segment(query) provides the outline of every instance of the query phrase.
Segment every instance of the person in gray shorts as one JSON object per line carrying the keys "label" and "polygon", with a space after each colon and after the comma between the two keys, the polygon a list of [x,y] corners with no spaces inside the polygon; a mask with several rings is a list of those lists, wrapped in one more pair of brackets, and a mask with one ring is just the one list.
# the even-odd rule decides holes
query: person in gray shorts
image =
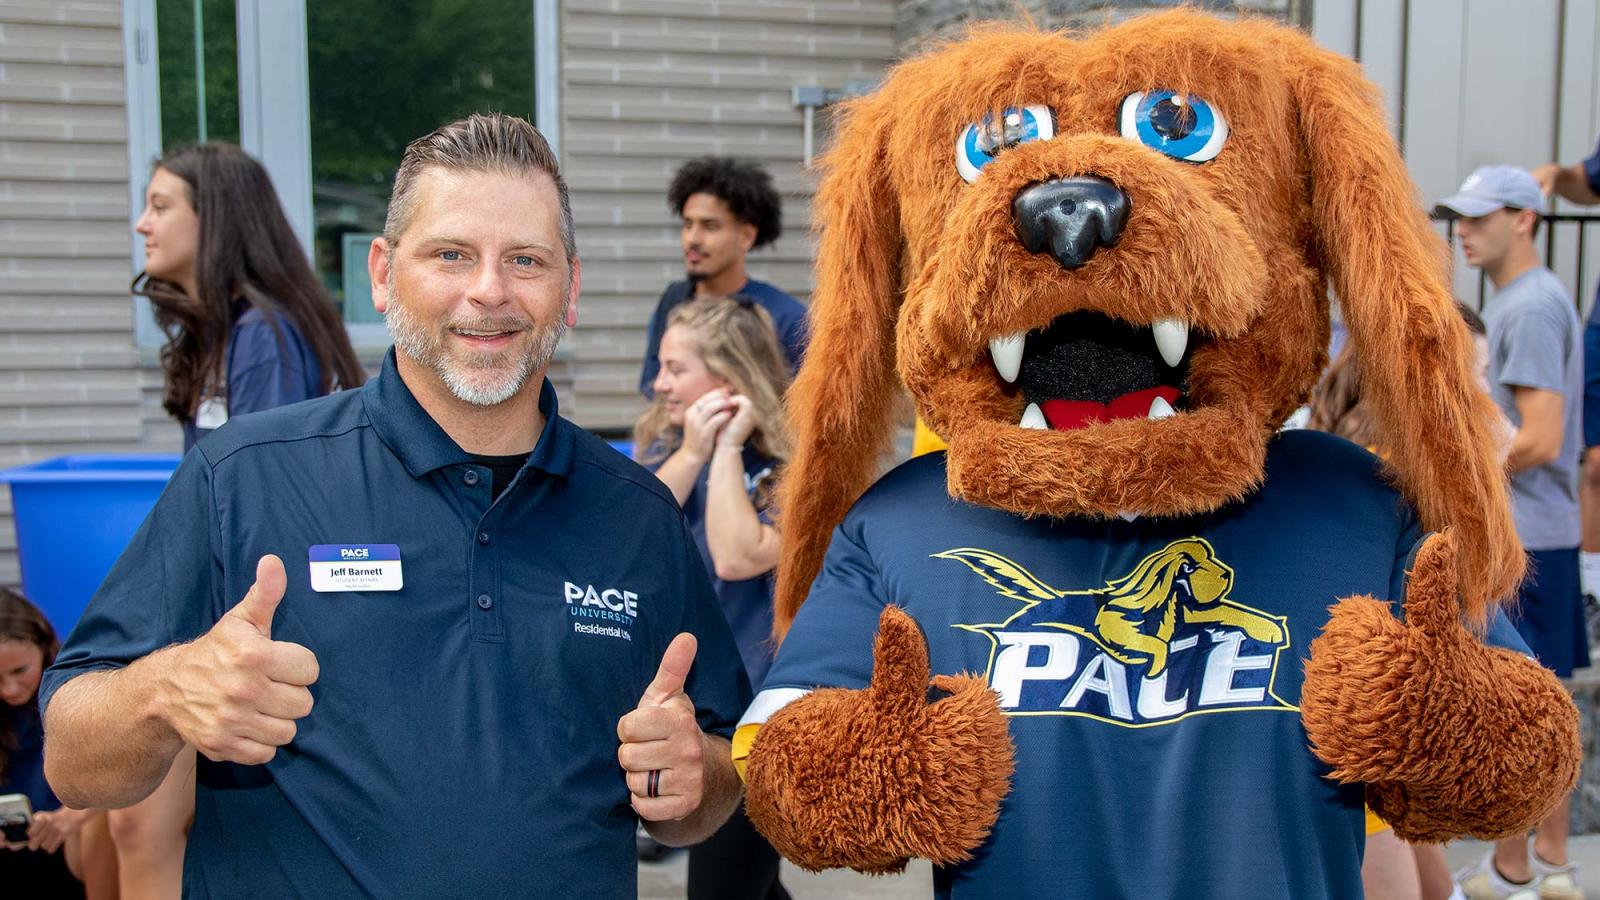
{"label": "person in gray shorts", "polygon": [[[1583,357],[1580,325],[1574,300],[1556,276],[1542,264],[1533,242],[1546,204],[1539,184],[1529,172],[1512,166],[1483,166],[1473,172],[1454,195],[1438,203],[1439,213],[1454,218],[1467,263],[1481,269],[1496,289],[1484,312],[1489,344],[1489,387],[1494,400],[1515,427],[1508,458],[1516,530],[1530,556],[1529,573],[1513,606],[1514,624],[1542,663],[1564,678],[1589,662],[1579,579],[1580,519],[1578,497],[1578,466],[1582,440]],[[1564,800],[1538,825],[1531,845],[1521,836],[1501,840],[1479,865],[1462,872],[1461,889],[1472,900],[1491,900],[1534,888],[1544,900],[1581,900],[1574,869],[1567,862],[1567,825],[1570,801]]]}

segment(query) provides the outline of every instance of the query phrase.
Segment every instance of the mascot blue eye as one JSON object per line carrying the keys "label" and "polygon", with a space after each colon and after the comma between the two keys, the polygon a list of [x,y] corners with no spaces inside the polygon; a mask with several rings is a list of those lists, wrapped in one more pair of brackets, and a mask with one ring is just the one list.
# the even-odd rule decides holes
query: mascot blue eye
{"label": "mascot blue eye", "polygon": [[1181,96],[1170,90],[1131,93],[1122,101],[1120,113],[1120,132],[1124,137],[1132,139],[1172,157],[1189,162],[1207,162],[1218,155],[1228,137],[1228,127],[1222,112],[1195,95]]}
{"label": "mascot blue eye", "polygon": [[1021,143],[1038,140],[1047,140],[1054,137],[1053,112],[1042,104],[1022,107],[1009,107],[1003,110],[1000,123],[995,123],[992,114],[986,114],[982,121],[967,126],[958,136],[956,143],[956,167],[963,178],[969,183],[977,180],[979,171],[1003,150]]}

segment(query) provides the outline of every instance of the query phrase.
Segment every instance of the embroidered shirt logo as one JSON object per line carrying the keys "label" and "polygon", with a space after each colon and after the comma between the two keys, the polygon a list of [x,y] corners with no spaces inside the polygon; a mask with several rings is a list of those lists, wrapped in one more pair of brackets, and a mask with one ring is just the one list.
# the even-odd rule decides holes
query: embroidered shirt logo
{"label": "embroidered shirt logo", "polygon": [[[631,640],[631,627],[639,616],[639,596],[635,592],[612,587],[598,588],[592,585],[580,585],[569,581],[564,583],[564,596],[570,614],[573,619],[573,632],[584,634],[595,634]],[[593,622],[608,622],[612,625],[598,625]]]}
{"label": "embroidered shirt logo", "polygon": [[1001,696],[1001,707],[1012,715],[1078,715],[1131,727],[1168,723],[1198,713],[1248,709],[1296,709],[1273,692],[1279,655],[1290,646],[1286,617],[1269,615],[1231,599],[1235,573],[1203,538],[1181,539],[1144,558],[1125,576],[1088,590],[1061,590],[1045,583],[1019,564],[990,550],[956,548],[933,555],[965,564],[1004,597],[1023,603],[1023,607],[1000,623],[954,626],[983,635],[992,642],[987,680]]}

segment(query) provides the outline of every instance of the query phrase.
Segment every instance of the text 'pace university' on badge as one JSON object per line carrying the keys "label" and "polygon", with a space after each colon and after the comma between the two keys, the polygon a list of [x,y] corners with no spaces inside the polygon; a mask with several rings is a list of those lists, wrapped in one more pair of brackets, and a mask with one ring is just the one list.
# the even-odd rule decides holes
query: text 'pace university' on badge
{"label": "text 'pace university' on badge", "polygon": [[368,545],[314,545],[309,548],[310,581],[312,589],[317,592],[385,591],[398,591],[403,587],[402,567],[398,546],[391,544]]}

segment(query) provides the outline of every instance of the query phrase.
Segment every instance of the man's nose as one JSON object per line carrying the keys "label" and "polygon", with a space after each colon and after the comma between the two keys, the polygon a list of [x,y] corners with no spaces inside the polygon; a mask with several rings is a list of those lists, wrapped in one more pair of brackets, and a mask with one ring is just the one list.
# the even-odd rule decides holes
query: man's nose
{"label": "man's nose", "polygon": [[498,260],[488,259],[481,263],[471,286],[470,300],[480,305],[491,306],[501,305],[510,300],[510,292],[507,287],[507,279]]}
{"label": "man's nose", "polygon": [[1018,237],[1029,252],[1050,254],[1066,269],[1075,269],[1085,264],[1099,247],[1111,247],[1116,243],[1126,223],[1131,205],[1128,197],[1110,181],[1096,176],[1077,176],[1035,184],[1021,191],[1013,201],[1013,213]]}

